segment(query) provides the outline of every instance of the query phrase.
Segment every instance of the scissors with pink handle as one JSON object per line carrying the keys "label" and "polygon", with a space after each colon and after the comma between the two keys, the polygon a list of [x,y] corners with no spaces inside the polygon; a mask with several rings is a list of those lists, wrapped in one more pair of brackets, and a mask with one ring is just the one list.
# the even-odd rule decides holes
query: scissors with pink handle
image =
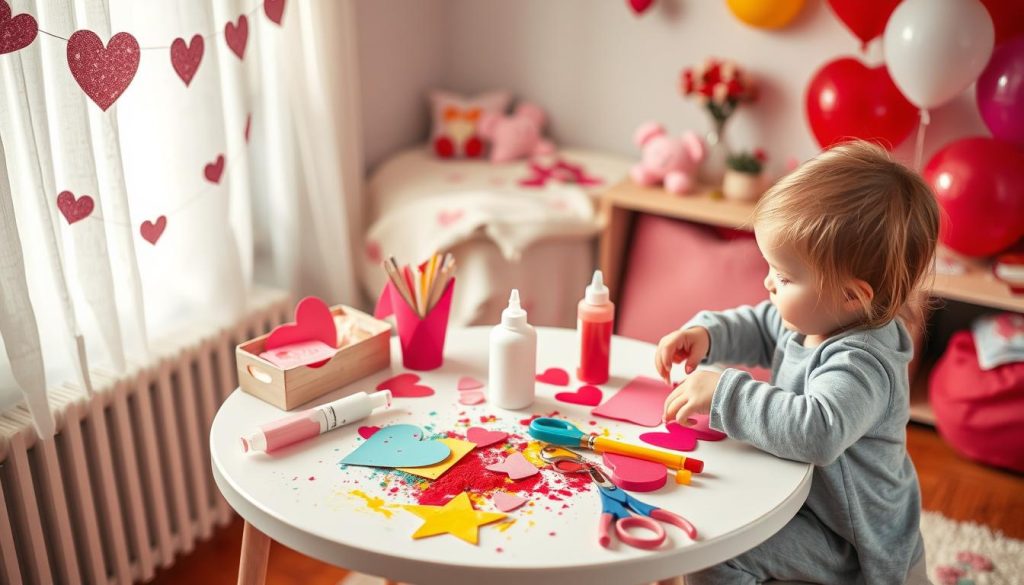
{"label": "scissors with pink handle", "polygon": [[[602,505],[602,511],[599,529],[599,543],[607,549],[611,544],[611,536],[612,528],[620,541],[632,547],[643,549],[655,549],[662,545],[668,536],[661,522],[671,524],[680,528],[692,539],[697,540],[697,532],[693,525],[684,518],[667,510],[649,505],[635,498],[613,484],[599,467],[571,450],[560,447],[547,446],[542,449],[540,456],[556,470],[562,473],[588,473],[598,488]],[[639,528],[651,532],[650,536],[633,534],[628,530],[632,528]]]}

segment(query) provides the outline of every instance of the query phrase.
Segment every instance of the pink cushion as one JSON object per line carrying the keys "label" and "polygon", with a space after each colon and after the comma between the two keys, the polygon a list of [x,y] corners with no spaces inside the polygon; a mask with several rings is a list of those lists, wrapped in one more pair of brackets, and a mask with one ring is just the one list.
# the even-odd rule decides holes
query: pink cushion
{"label": "pink cushion", "polygon": [[[723,239],[711,228],[653,215],[639,214],[635,223],[633,239],[626,262],[617,320],[619,334],[655,343],[663,336],[682,325],[701,310],[721,310],[744,304],[755,304],[769,297],[763,283],[768,268],[752,238]],[[769,378],[768,369],[746,368],[762,381]]]}
{"label": "pink cushion", "polygon": [[443,158],[475,158],[484,156],[485,140],[479,130],[480,121],[486,115],[501,115],[506,111],[511,99],[510,93],[502,91],[494,91],[471,97],[466,97],[443,91],[432,91],[429,96],[431,104],[432,122],[431,141],[435,154]]}

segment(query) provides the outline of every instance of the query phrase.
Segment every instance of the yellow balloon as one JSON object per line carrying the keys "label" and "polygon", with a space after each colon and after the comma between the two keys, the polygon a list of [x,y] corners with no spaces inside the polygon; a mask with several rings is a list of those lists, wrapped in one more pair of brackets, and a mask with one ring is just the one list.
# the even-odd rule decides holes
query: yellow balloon
{"label": "yellow balloon", "polygon": [[772,29],[780,28],[788,24],[800,12],[805,0],[726,0],[727,5],[736,17],[743,22],[754,27]]}

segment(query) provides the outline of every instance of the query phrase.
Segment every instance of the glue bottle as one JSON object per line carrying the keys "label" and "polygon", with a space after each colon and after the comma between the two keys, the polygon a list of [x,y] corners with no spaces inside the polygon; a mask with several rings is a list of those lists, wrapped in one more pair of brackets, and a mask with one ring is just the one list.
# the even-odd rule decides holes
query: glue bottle
{"label": "glue bottle", "polygon": [[577,378],[586,384],[603,384],[609,380],[610,349],[615,310],[614,304],[610,301],[608,288],[604,285],[602,272],[598,269],[593,275],[591,284],[586,287],[584,298],[578,303],[578,319],[577,326],[580,343],[580,357]]}
{"label": "glue bottle", "polygon": [[489,345],[489,369],[488,386],[489,400],[500,408],[509,409],[519,409],[527,407],[533,402],[535,395],[536,351],[536,331],[527,321],[527,312],[521,308],[518,289],[512,289],[507,308],[503,310],[500,323],[491,330]]}

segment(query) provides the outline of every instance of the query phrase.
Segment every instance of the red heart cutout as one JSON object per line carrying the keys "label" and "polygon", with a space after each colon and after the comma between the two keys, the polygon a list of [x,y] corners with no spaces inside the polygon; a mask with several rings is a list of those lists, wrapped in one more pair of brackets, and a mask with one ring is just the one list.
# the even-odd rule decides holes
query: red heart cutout
{"label": "red heart cutout", "polygon": [[[313,296],[303,298],[296,306],[294,322],[275,327],[264,342],[264,351],[305,341],[320,341],[333,348],[337,348],[337,334],[334,320],[329,307],[320,299]],[[306,366],[313,368],[319,367],[330,361],[329,359]]]}
{"label": "red heart cutout", "polygon": [[630,7],[637,16],[648,10],[653,3],[654,0],[627,0]]}
{"label": "red heart cutout", "polygon": [[68,39],[66,52],[68,64],[73,76],[85,93],[105,112],[127,88],[133,79],[139,66],[140,52],[138,43],[130,33],[121,32],[111,37],[106,47],[94,32],[87,30],[78,30]]}
{"label": "red heart cutout", "polygon": [[383,390],[387,389],[391,390],[393,397],[400,398],[424,397],[434,395],[434,390],[427,386],[415,384],[421,379],[418,375],[410,373],[403,373],[380,382],[376,387],[377,390]]}
{"label": "red heart cutout", "polygon": [[263,6],[266,16],[273,22],[281,26],[281,23],[285,6],[285,0],[264,0]]}
{"label": "red heart cutout", "polygon": [[574,392],[560,392],[555,395],[556,400],[568,403],[577,404],[587,406],[598,406],[601,402],[603,398],[603,393],[599,388],[589,385],[584,385]]}
{"label": "red heart cutout", "polygon": [[238,24],[227,22],[225,26],[225,40],[230,49],[237,55],[239,59],[243,59],[247,43],[248,29],[248,22],[247,17],[243,14],[237,20]]}
{"label": "red heart cutout", "polygon": [[223,155],[218,155],[215,161],[204,166],[204,176],[209,181],[216,184],[220,181],[225,165],[225,159]]}
{"label": "red heart cutout", "polygon": [[563,386],[568,386],[569,382],[569,377],[568,372],[560,368],[549,368],[542,373],[535,376],[536,381],[552,385]]}
{"label": "red heart cutout", "polygon": [[24,13],[11,17],[11,8],[5,0],[0,0],[0,54],[10,53],[26,47],[36,38],[38,29],[37,21],[30,14]]}
{"label": "red heart cutout", "polygon": [[671,422],[666,425],[667,432],[649,432],[641,434],[639,438],[646,443],[668,449],[679,451],[691,451],[696,448],[697,440],[697,434],[693,429],[683,426],[676,422]]}
{"label": "red heart cutout", "polygon": [[378,426],[360,426],[357,430],[358,434],[364,439],[368,439],[382,428]]}
{"label": "red heart cutout", "polygon": [[144,221],[140,227],[140,235],[151,244],[155,245],[163,233],[167,223],[167,217],[162,215],[157,218],[155,223],[148,220]]}
{"label": "red heart cutout", "polygon": [[505,432],[488,430],[482,427],[471,427],[467,430],[466,439],[470,442],[474,443],[479,449],[505,440],[509,435]]}
{"label": "red heart cutout", "polygon": [[170,56],[173,68],[186,85],[189,85],[199,66],[204,52],[204,40],[201,35],[195,34],[187,46],[183,38],[177,38],[172,42],[170,50]]}
{"label": "red heart cutout", "polygon": [[662,464],[611,453],[603,453],[603,463],[612,473],[611,480],[619,487],[628,491],[648,492],[659,489],[667,483],[667,467]]}
{"label": "red heart cutout", "polygon": [[58,208],[64,216],[69,225],[87,217],[94,210],[94,201],[90,196],[84,195],[76,199],[74,195],[69,191],[63,191],[58,196],[56,201]]}

